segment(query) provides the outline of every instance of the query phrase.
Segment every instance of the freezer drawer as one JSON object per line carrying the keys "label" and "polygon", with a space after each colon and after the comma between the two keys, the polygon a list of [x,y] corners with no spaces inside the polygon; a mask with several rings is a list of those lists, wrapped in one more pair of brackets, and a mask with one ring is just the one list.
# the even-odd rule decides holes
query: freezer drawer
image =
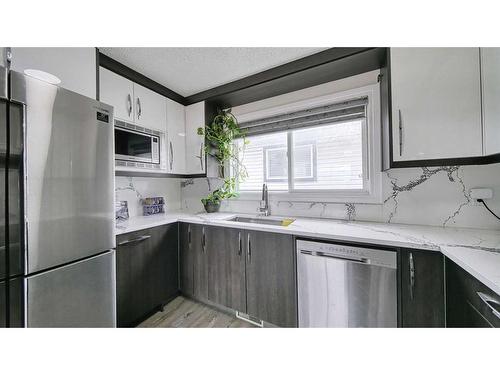
{"label": "freezer drawer", "polygon": [[27,319],[26,326],[31,327],[116,327],[115,264],[115,252],[111,251],[106,253],[75,263],[45,272],[26,278],[26,299]]}

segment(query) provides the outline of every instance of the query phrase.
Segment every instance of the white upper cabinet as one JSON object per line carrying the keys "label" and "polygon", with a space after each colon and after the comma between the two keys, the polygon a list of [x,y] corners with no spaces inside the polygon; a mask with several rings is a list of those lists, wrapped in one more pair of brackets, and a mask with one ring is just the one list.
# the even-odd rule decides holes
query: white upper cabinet
{"label": "white upper cabinet", "polygon": [[484,153],[486,155],[500,153],[500,48],[481,48],[482,80],[483,96],[483,131]]}
{"label": "white upper cabinet", "polygon": [[205,126],[205,102],[199,102],[186,107],[186,135],[185,139],[186,143],[186,174],[198,174],[206,172],[205,171],[204,136],[197,135],[197,128]]}
{"label": "white upper cabinet", "polygon": [[138,84],[134,84],[134,101],[135,123],[146,128],[156,129],[165,132],[166,130],[167,115],[166,98],[159,94]]}
{"label": "white upper cabinet", "polygon": [[64,88],[78,93],[96,100],[96,49],[92,47],[79,48],[55,47],[45,47],[41,48],[29,47],[12,47],[12,56],[11,69],[22,73],[27,69],[40,70],[52,74],[61,80],[60,86]]}
{"label": "white upper cabinet", "polygon": [[167,121],[167,151],[168,157],[167,169],[169,173],[181,174],[185,173],[185,107],[181,104],[180,104],[168,98],[166,99]]}
{"label": "white upper cabinet", "polygon": [[394,161],[404,161],[482,156],[481,93],[479,48],[391,48],[392,142]]}
{"label": "white upper cabinet", "polygon": [[167,117],[166,98],[159,94],[127,79],[104,68],[100,67],[100,101],[114,106],[114,114],[115,118],[142,126],[147,128],[159,130],[165,133]]}
{"label": "white upper cabinet", "polygon": [[100,83],[100,101],[113,106],[114,108],[114,118],[133,123],[135,114],[134,111],[135,106],[133,105],[134,97],[134,83],[127,79],[104,68],[100,67],[99,70],[100,75],[99,79]]}

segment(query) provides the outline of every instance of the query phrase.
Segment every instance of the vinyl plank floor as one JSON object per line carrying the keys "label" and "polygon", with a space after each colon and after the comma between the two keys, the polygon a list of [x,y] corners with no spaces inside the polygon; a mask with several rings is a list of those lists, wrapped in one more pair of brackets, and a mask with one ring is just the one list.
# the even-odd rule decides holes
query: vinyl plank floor
{"label": "vinyl plank floor", "polygon": [[156,313],[140,324],[138,327],[143,328],[255,328],[255,326],[249,323],[237,318],[233,315],[228,314],[201,303],[179,296],[165,306],[164,310]]}

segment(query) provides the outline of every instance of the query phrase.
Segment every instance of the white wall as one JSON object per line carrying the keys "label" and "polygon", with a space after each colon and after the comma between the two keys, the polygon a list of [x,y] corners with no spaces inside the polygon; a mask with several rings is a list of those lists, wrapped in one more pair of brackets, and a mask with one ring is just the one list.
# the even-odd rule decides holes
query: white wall
{"label": "white wall", "polygon": [[11,69],[22,72],[26,69],[35,69],[44,71],[52,74],[58,77],[61,81],[60,86],[92,98],[96,99],[96,51],[94,47],[83,48],[63,47],[57,48],[49,47],[14,47],[12,50],[12,58]]}
{"label": "white wall", "polygon": [[[315,217],[348,220],[428,225],[451,227],[465,227],[500,230],[500,221],[495,218],[482,206],[472,201],[469,194],[471,188],[482,187],[492,188],[495,196],[486,202],[494,212],[500,213],[500,164],[479,166],[445,167],[394,169],[383,173],[383,204],[352,203],[348,201],[340,203],[322,202],[304,202],[281,199],[277,193],[270,193],[270,205],[272,215],[299,217]],[[208,194],[210,184],[213,191],[219,184],[216,179],[199,178],[193,180],[193,183],[181,188],[182,200],[182,209],[191,212],[202,212],[203,208],[200,199]],[[260,203],[255,200],[234,199],[223,202],[221,210],[231,212],[256,213]]]}
{"label": "white wall", "polygon": [[180,185],[180,180],[175,178],[157,178],[135,177],[115,177],[115,201],[128,201],[129,216],[142,216],[142,207],[140,201],[141,198],[162,196],[166,201],[166,211],[175,211],[180,209],[181,196]]}

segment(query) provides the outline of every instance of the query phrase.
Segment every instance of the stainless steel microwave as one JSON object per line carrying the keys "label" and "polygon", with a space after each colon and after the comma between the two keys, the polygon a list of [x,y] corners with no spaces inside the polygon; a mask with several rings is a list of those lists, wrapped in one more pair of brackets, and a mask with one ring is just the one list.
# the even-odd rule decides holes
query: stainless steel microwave
{"label": "stainless steel microwave", "polygon": [[162,171],[166,170],[165,133],[157,130],[145,128],[118,120],[115,120],[114,132],[115,148],[115,165],[117,168],[124,167],[127,169],[146,169]]}

